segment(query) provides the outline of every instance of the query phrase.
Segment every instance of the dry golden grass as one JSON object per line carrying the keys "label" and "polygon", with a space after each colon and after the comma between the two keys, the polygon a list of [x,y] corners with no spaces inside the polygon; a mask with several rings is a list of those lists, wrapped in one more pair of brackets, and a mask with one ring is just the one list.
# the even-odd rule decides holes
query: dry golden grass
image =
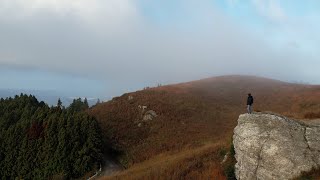
{"label": "dry golden grass", "polygon": [[215,144],[208,144],[203,146],[199,148],[194,149],[182,150],[181,152],[172,154],[161,154],[148,160],[144,162],[140,163],[134,165],[129,169],[113,176],[109,177],[101,178],[104,179],[143,179],[147,180],[152,179],[164,180],[169,179],[212,179],[221,180],[226,178],[220,165],[221,164],[217,163],[222,161],[223,157],[220,152],[226,148],[221,146],[224,143],[219,143]]}
{"label": "dry golden grass", "polygon": [[320,112],[307,112],[309,113],[305,113],[304,118],[309,119],[316,119],[320,118]]}
{"label": "dry golden grass", "polygon": [[[200,158],[201,154],[197,154],[196,159],[188,158],[174,159],[175,156],[183,158],[186,148],[191,152],[196,152],[207,144],[213,144],[217,146],[222,142],[230,142],[239,114],[246,113],[246,103],[247,93],[252,93],[255,98],[254,109],[261,111],[270,111],[295,118],[305,118],[307,113],[317,113],[320,106],[320,86],[316,86],[293,84],[267,79],[247,76],[226,76],[224,77],[211,78],[198,81],[154,88],[127,94],[97,106],[90,110],[91,114],[96,117],[102,128],[106,142],[114,149],[120,152],[119,161],[129,169],[117,177],[143,177],[154,179],[160,178],[169,179],[180,179],[184,178],[197,179],[212,175],[223,178],[219,159],[212,158],[212,162],[196,166],[205,160],[204,159],[217,156],[214,151]],[[159,116],[152,121],[142,122],[142,127],[137,127],[143,117],[138,105],[144,105],[155,111]],[[156,158],[161,156],[165,159],[172,159],[168,165]],[[152,166],[146,169],[144,163],[151,161]],[[128,100],[129,96],[133,96],[133,100]],[[143,170],[138,171],[140,165]],[[222,143],[220,147],[227,146]],[[160,161],[158,166],[156,161]]]}

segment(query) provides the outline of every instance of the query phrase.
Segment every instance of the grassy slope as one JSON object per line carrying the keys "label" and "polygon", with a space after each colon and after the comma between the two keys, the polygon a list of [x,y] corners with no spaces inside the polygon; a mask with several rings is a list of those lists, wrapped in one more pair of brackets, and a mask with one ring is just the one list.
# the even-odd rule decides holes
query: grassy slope
{"label": "grassy slope", "polygon": [[220,154],[221,154],[220,144],[208,144],[201,147],[187,150],[183,150],[178,153],[168,154],[161,154],[148,160],[138,164],[134,165],[127,170],[113,176],[104,179],[151,179],[195,179],[225,179],[222,169],[216,162],[221,162],[223,158]]}
{"label": "grassy slope", "polygon": [[[140,173],[139,177],[166,176],[171,176],[170,172],[174,169],[176,172],[178,166],[184,174],[179,176],[186,177],[192,174],[192,177],[210,177],[212,172],[220,165],[221,156],[210,154],[215,157],[211,157],[204,149],[200,152],[192,150],[212,145],[212,152],[221,152],[222,149],[226,150],[230,143],[234,127],[236,126],[238,115],[245,112],[246,94],[251,91],[255,98],[255,109],[262,111],[271,111],[297,118],[303,118],[306,113],[312,112],[316,112],[320,105],[320,86],[315,86],[291,84],[268,79],[246,76],[224,76],[197,81],[149,89],[124,95],[91,109],[91,113],[96,117],[101,125],[107,141],[116,149],[123,152],[120,158],[121,162],[126,166],[138,169],[137,166],[145,167],[144,162],[154,162],[154,168],[162,166],[166,170],[154,172],[149,169],[144,171],[144,176]],[[188,161],[188,156],[182,156],[181,160],[174,161],[170,161],[171,157],[178,156],[184,152],[189,152],[190,156],[203,154],[200,159],[213,158],[210,163],[201,162],[199,166],[192,167],[199,173],[186,171],[192,160]],[[142,113],[138,106],[144,105],[153,110],[159,115],[154,121],[143,122],[141,127],[137,127],[142,118]],[[158,163],[158,156],[168,160],[165,166]],[[128,101],[128,96],[132,96],[134,100]],[[125,173],[121,175],[125,178]],[[214,173],[217,176],[219,172]]]}

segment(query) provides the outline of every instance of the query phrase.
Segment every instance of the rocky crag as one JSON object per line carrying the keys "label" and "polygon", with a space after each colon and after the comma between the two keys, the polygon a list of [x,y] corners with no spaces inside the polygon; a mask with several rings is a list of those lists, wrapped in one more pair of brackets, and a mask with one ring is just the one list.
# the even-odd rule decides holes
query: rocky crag
{"label": "rocky crag", "polygon": [[233,142],[236,154],[235,155],[237,162],[235,168],[237,180],[241,180],[262,179],[260,180],[279,179],[283,180],[295,178],[301,174],[301,172],[307,172],[315,168],[320,168],[320,126],[314,123],[310,124],[305,123],[295,120],[289,119],[285,117],[273,114],[263,113],[257,113],[255,114],[246,114],[240,115],[237,126],[234,130]]}

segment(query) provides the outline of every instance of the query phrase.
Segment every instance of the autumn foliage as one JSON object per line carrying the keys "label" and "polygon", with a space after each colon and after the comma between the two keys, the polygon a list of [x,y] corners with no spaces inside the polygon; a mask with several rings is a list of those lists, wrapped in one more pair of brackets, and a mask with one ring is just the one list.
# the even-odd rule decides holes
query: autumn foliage
{"label": "autumn foliage", "polygon": [[[215,148],[226,149],[230,146],[233,130],[237,123],[238,115],[246,112],[246,99],[249,92],[255,97],[254,109],[261,111],[271,111],[295,118],[301,119],[306,118],[313,118],[318,116],[306,116],[306,113],[317,112],[320,107],[320,86],[294,84],[268,79],[249,76],[221,76],[223,77],[210,78],[198,81],[154,88],[149,88],[141,91],[125,94],[106,103],[99,104],[88,112],[98,120],[104,134],[104,138],[111,147],[120,153],[119,160],[129,170],[150,161],[155,163],[154,168],[161,167],[156,164],[159,156],[171,157],[170,155],[178,156],[187,149],[191,150],[200,148],[213,143]],[[162,175],[179,179],[190,177],[198,179],[213,173],[217,176],[225,177],[226,174],[216,155],[217,151],[211,151],[212,154],[202,151],[193,159],[185,158],[167,165],[165,169],[159,169],[155,172],[147,171],[151,178]],[[158,115],[153,121],[142,122],[143,111],[138,106],[147,106],[149,110],[154,110]],[[207,157],[211,160],[209,164],[203,162]]]}

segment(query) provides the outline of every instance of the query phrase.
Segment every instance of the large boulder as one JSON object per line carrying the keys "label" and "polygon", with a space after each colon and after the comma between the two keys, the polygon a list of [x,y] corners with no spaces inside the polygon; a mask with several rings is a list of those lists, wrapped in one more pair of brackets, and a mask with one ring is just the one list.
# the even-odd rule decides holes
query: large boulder
{"label": "large boulder", "polygon": [[320,126],[315,124],[308,124],[286,118],[278,115],[262,113],[258,113],[254,114],[246,114],[240,115],[237,126],[234,130],[233,142],[236,154],[235,155],[237,162],[235,167],[237,180],[249,180],[258,179],[265,180],[274,179],[278,180],[279,179],[283,180],[295,178],[305,171],[309,171],[320,166]]}

